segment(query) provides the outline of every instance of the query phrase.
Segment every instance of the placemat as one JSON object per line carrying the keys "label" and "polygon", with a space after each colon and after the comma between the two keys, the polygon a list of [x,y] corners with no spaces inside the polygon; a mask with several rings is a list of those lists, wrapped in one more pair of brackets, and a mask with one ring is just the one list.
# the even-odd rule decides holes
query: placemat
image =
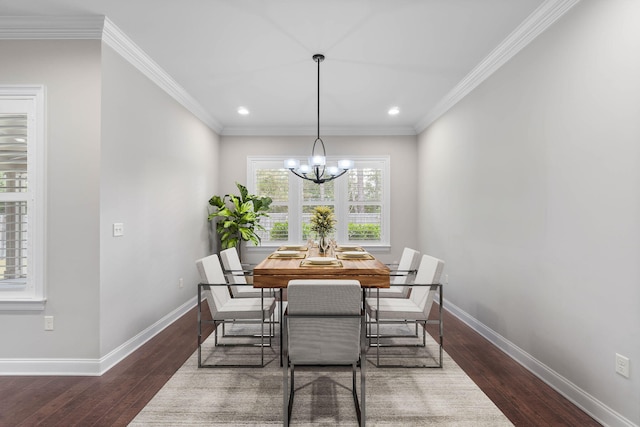
{"label": "placemat", "polygon": [[365,252],[365,249],[361,248],[363,247],[355,246],[339,246],[335,248],[336,253],[337,252],[352,251],[358,251]]}
{"label": "placemat", "polygon": [[268,256],[268,258],[273,259],[302,259],[306,257],[306,254],[301,252],[294,254],[280,254],[276,252],[274,252]]}
{"label": "placemat", "polygon": [[355,256],[351,256],[342,254],[338,254],[335,256],[339,259],[346,260],[371,260],[376,258],[370,254],[366,254]]}
{"label": "placemat", "polygon": [[312,267],[316,268],[329,267],[341,267],[343,266],[341,262],[342,261],[337,260],[330,262],[332,263],[324,264],[318,264],[310,262],[308,260],[304,260],[300,262],[300,267]]}

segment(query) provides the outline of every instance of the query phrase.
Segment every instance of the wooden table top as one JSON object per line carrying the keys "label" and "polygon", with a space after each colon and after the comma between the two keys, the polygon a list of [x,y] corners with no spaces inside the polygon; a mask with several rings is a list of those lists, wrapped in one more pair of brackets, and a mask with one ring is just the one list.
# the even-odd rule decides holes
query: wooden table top
{"label": "wooden table top", "polygon": [[[341,265],[333,266],[316,265],[310,266],[301,266],[302,258],[267,258],[253,268],[253,286],[259,288],[286,288],[290,280],[299,279],[350,279],[359,280],[362,287],[390,287],[390,268],[375,258],[371,259],[339,259]],[[318,256],[317,249],[312,249],[300,252],[306,256]]]}

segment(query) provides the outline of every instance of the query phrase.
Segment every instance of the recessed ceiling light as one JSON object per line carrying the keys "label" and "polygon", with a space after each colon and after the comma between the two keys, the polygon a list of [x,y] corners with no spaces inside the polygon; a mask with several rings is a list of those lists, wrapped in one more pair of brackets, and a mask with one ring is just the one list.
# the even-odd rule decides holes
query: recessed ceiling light
{"label": "recessed ceiling light", "polygon": [[238,106],[237,112],[241,115],[247,115],[249,114],[249,110],[245,107],[241,107],[243,106],[239,107]]}
{"label": "recessed ceiling light", "polygon": [[388,110],[388,114],[393,116],[399,114],[400,111],[398,107],[396,105]]}

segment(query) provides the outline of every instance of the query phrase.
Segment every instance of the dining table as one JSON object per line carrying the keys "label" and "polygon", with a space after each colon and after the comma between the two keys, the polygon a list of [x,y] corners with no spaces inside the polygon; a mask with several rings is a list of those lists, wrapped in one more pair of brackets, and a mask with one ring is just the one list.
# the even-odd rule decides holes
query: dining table
{"label": "dining table", "polygon": [[290,280],[299,279],[341,279],[358,280],[363,288],[388,288],[390,284],[390,268],[359,246],[342,246],[351,250],[342,249],[339,245],[332,256],[321,255],[317,247],[295,246],[284,246],[268,256],[253,268],[253,287],[258,288],[286,288]]}
{"label": "dining table", "polygon": [[358,280],[363,290],[363,303],[366,289],[377,289],[390,287],[390,268],[360,246],[354,245],[338,245],[330,255],[320,253],[318,247],[299,245],[283,245],[270,254],[253,268],[253,288],[270,288],[279,290],[280,342],[281,351],[280,360],[282,366],[282,324],[284,300],[283,291],[287,288],[289,281],[297,279],[329,279]]}

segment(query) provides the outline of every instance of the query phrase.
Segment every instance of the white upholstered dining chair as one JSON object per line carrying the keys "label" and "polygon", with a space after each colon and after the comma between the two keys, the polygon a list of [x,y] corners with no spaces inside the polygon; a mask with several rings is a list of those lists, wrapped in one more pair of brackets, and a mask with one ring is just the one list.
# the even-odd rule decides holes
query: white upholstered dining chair
{"label": "white upholstered dining chair", "polygon": [[[236,248],[228,248],[220,252],[220,257],[225,271],[225,275],[230,284],[231,292],[234,298],[260,298],[262,290],[251,286],[242,286],[252,282],[252,271],[245,269],[242,264]],[[276,308],[274,315],[270,321],[279,323],[278,313],[280,313],[279,304],[283,304],[282,311],[286,308],[287,303],[276,299]],[[273,288],[264,289],[264,294],[270,297],[275,297],[275,292]],[[240,286],[232,286],[235,284]]]}
{"label": "white upholstered dining chair", "polygon": [[[366,419],[365,400],[365,361],[364,357],[365,341],[364,337],[365,319],[361,308],[362,296],[359,280],[315,279],[306,280],[291,280],[288,285],[288,310],[284,317],[283,392],[283,414],[285,427],[289,423],[295,395],[295,367],[299,365],[346,365],[352,367],[352,392],[358,420],[362,427]],[[361,374],[361,396],[358,402],[356,371],[359,363]],[[289,365],[291,372],[291,381],[289,386],[288,379]]]}
{"label": "white upholstered dining chair", "polygon": [[407,298],[409,294],[410,288],[409,286],[403,286],[417,269],[420,261],[420,252],[410,248],[405,247],[401,256],[399,263],[389,267],[395,267],[391,269],[391,286],[388,288],[379,289],[379,296],[382,298]]}
{"label": "white upholstered dining chair", "polygon": [[238,254],[236,248],[228,248],[220,252],[220,258],[224,267],[225,272],[228,279],[233,297],[235,298],[250,297],[248,298],[260,297],[261,293],[261,289],[256,289],[250,286],[233,286],[235,284],[238,285],[245,285],[249,283],[247,279],[251,277],[251,272],[244,269]]}
{"label": "white upholstered dining chair", "polygon": [[[366,298],[365,303],[366,312],[369,317],[369,329],[375,324],[376,330],[375,336],[369,333],[369,346],[376,346],[376,365],[380,367],[380,336],[380,325],[387,323],[392,324],[414,322],[421,326],[422,334],[422,344],[411,344],[412,348],[416,346],[426,347],[426,324],[436,322],[439,326],[440,341],[439,346],[439,357],[436,365],[422,365],[418,367],[442,367],[442,342],[443,336],[441,311],[442,307],[442,286],[439,282],[445,262],[439,259],[428,255],[423,255],[420,262],[414,282],[408,285],[412,287],[409,298],[381,298],[376,295]],[[433,322],[428,319],[434,299],[434,294],[440,291],[440,311],[439,318]],[[407,344],[386,344],[386,346],[407,346]],[[372,342],[372,337],[376,337],[376,342]]]}
{"label": "white upholstered dining chair", "polygon": [[[272,324],[266,322],[273,314],[275,306],[275,299],[271,297],[245,298],[231,298],[218,256],[214,254],[195,261],[202,281],[198,288],[204,288],[203,294],[208,304],[214,327],[214,346],[248,345],[255,346],[255,344],[242,344],[222,343],[218,341],[218,326],[230,322],[241,320],[246,322],[261,323],[260,343],[261,351],[261,364],[253,366],[264,366],[264,337],[269,336],[269,347],[271,344]],[[201,364],[201,325],[202,321],[199,309],[198,342],[198,367],[217,367],[221,365]],[[269,334],[265,335],[265,324],[269,325]],[[239,366],[235,364],[221,366]]]}

